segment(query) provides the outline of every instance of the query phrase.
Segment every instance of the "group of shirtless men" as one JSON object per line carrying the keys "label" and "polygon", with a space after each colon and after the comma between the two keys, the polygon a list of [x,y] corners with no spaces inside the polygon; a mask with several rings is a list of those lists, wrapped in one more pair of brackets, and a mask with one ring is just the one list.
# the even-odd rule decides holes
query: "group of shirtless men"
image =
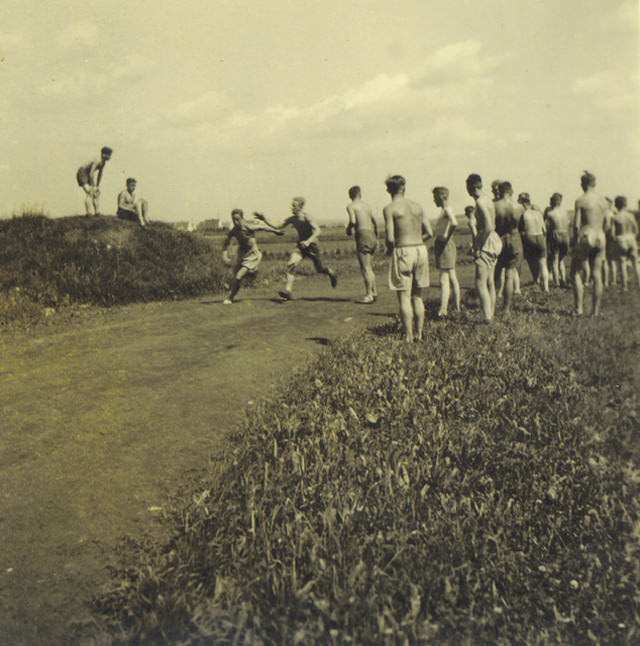
{"label": "group of shirtless men", "polygon": [[[604,281],[614,280],[619,265],[623,287],[627,287],[627,260],[631,261],[640,287],[640,265],[637,242],[638,229],[634,214],[627,209],[626,198],[617,196],[614,205],[595,191],[595,175],[585,171],[581,177],[582,194],[576,201],[573,222],[562,206],[562,195],[554,193],[544,214],[532,204],[528,193],[521,193],[516,201],[510,182],[496,180],[492,185],[493,199],[484,193],[481,176],[472,173],[466,180],[466,190],[476,203],[465,210],[471,232],[476,275],[475,284],[484,320],[490,322],[494,316],[497,296],[503,295],[505,313],[510,310],[514,293],[519,293],[519,268],[523,257],[527,259],[535,282],[540,282],[545,293],[549,290],[549,267],[556,286],[567,284],[564,260],[571,248],[570,275],[575,297],[575,315],[583,315],[584,282],[593,281],[593,315],[599,315]],[[456,310],[460,311],[460,288],[456,272],[456,248],[453,235],[458,223],[449,203],[449,190],[441,185],[433,189],[434,202],[441,210],[433,227],[420,204],[405,197],[405,178],[394,174],[384,182],[392,201],[383,209],[387,254],[390,258],[389,287],[396,292],[405,338],[410,341],[421,339],[425,314],[422,290],[429,286],[428,254],[425,241],[433,237],[436,266],[440,271],[442,293],[439,317],[446,316],[452,291]],[[238,254],[230,291],[223,303],[231,305],[245,275],[256,272],[262,256],[255,239],[256,231],[268,231],[280,236],[289,224],[297,231],[298,242],[288,261],[285,289],[278,293],[282,300],[291,300],[296,268],[305,257],[311,259],[317,272],[328,275],[333,288],[337,285],[336,273],[323,265],[317,243],[320,227],[304,210],[305,198],[294,197],[291,207],[292,215],[277,227],[257,212],[251,221],[237,208],[232,213],[233,226],[223,244],[223,259],[229,264],[228,248],[234,237],[238,243]],[[347,235],[355,234],[356,248],[366,292],[360,303],[373,303],[377,297],[371,258],[377,246],[378,229],[371,207],[362,200],[360,187],[354,186],[349,191]]]}

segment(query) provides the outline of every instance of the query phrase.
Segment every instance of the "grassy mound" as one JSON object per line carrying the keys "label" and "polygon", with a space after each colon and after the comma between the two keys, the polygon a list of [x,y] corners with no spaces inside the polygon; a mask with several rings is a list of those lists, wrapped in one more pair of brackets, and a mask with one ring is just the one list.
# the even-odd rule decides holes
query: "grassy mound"
{"label": "grassy mound", "polygon": [[224,269],[219,254],[206,239],[157,223],[143,229],[136,224],[106,216],[89,218],[82,216],[51,219],[41,215],[25,215],[0,222],[0,323],[29,317],[39,309],[34,304],[51,308],[70,303],[109,305],[197,295],[222,288]]}
{"label": "grassy mound", "polygon": [[428,326],[424,344],[410,346],[398,341],[395,326],[373,330],[369,336],[336,343],[306,372],[296,377],[276,402],[262,404],[238,434],[231,458],[212,467],[212,475],[175,507],[173,537],[167,544],[139,544],[127,565],[114,572],[114,587],[95,602],[103,631],[92,642],[103,644],[594,644],[631,644],[640,641],[640,500],[637,318],[640,302],[636,295],[632,306],[619,300],[613,320],[570,320],[554,312],[515,312],[507,325],[498,321],[492,327],[451,322]]}

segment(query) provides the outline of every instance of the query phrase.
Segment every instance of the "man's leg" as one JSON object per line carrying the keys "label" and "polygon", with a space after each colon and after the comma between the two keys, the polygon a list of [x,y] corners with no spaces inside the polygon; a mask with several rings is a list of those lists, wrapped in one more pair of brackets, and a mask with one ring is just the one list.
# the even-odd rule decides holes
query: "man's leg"
{"label": "man's leg", "polygon": [[514,295],[521,295],[520,278],[519,270],[516,266],[514,269]]}
{"label": "man's leg", "polygon": [[628,271],[626,259],[623,255],[620,258],[620,271],[621,275],[622,287],[623,291],[628,291]]}
{"label": "man's leg", "polygon": [[413,311],[411,290],[399,290],[397,293],[399,308],[399,313],[403,328],[406,341],[414,341],[413,318],[414,313]]}
{"label": "man's leg", "polygon": [[503,265],[497,264],[495,272],[495,277],[496,289],[497,297],[501,297],[503,294],[505,283],[506,270]]}
{"label": "man's leg", "polygon": [[504,311],[509,313],[513,298],[515,283],[515,277],[517,274],[517,269],[514,267],[508,267],[505,269],[506,279],[505,277],[504,298]]}
{"label": "man's leg", "polygon": [[298,265],[302,259],[300,255],[294,252],[291,256],[287,264],[286,281],[285,289],[277,293],[283,298],[287,299],[291,298],[292,291],[295,278],[295,272]]}
{"label": "man's leg", "polygon": [[543,291],[548,294],[549,291],[549,277],[547,265],[547,260],[545,256],[539,259],[538,267],[539,275],[541,276]]}
{"label": "man's leg", "polygon": [[[493,315],[492,304],[489,283],[493,284],[493,269],[483,263],[482,264],[476,263],[476,288],[480,301],[483,314],[485,321],[490,321]],[[495,296],[495,285],[494,288],[494,298]]]}
{"label": "man's leg", "polygon": [[91,186],[85,183],[82,187],[86,195],[84,200],[85,208],[85,212],[87,216],[94,214],[93,199],[93,192]]}
{"label": "man's leg", "polygon": [[337,283],[337,278],[334,272],[329,268],[324,267],[320,258],[318,254],[314,254],[310,256],[314,265],[316,272],[327,275],[331,282],[332,287],[336,287]]}
{"label": "man's leg", "polygon": [[559,254],[557,250],[553,249],[550,254],[549,259],[551,268],[553,283],[555,287],[560,287],[559,266]]}
{"label": "man's leg", "polygon": [[460,313],[461,299],[461,294],[459,282],[457,276],[455,268],[448,271],[453,294],[456,311]]}
{"label": "man's leg", "polygon": [[412,289],[412,303],[414,322],[415,336],[415,340],[422,340],[425,312],[424,302],[422,296],[422,289],[414,285]]}
{"label": "man's leg", "polygon": [[226,304],[232,303],[241,286],[242,280],[248,271],[246,267],[242,266],[236,273],[233,278],[231,283],[230,292],[228,298],[223,302]]}
{"label": "man's leg", "polygon": [[637,285],[640,289],[640,259],[637,253],[631,256],[631,261],[636,278]]}
{"label": "man's leg", "polygon": [[438,317],[442,317],[447,315],[448,309],[448,304],[450,296],[450,279],[448,271],[441,271],[440,275],[441,295],[441,303],[440,308],[438,313]]}
{"label": "man's leg", "polygon": [[598,254],[593,262],[593,266],[591,267],[591,271],[594,285],[593,286],[593,303],[592,316],[599,316],[600,311],[603,289],[602,276],[603,258],[602,254]]}
{"label": "man's leg", "polygon": [[358,258],[366,290],[365,299],[373,301],[375,297],[375,276],[372,269],[371,262],[371,254],[358,252]]}

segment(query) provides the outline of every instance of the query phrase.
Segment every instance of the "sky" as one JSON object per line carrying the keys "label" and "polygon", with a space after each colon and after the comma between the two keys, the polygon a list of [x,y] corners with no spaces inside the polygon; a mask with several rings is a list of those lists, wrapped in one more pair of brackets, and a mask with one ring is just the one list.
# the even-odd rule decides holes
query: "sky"
{"label": "sky", "polygon": [[114,213],[116,198],[128,175],[138,179],[137,193],[149,201],[151,219],[170,222],[228,217],[232,207],[261,211],[277,223],[289,214],[290,197],[304,195],[308,212],[325,222],[346,221],[347,189],[360,184],[364,197],[378,213],[388,201],[383,179],[398,172],[407,178],[407,195],[435,212],[430,190],[437,185],[448,186],[457,212],[471,202],[463,185],[468,173],[480,173],[487,188],[494,178],[512,181],[516,192],[527,191],[543,207],[554,191],[562,192],[569,208],[580,193],[579,176],[586,168],[598,177],[598,190],[607,195],[625,194],[633,206],[640,197],[640,125],[639,4],[637,0],[394,0],[193,0],[187,4],[157,0],[46,3],[42,0],[3,0],[0,14],[0,217],[39,208],[53,217],[84,212],[84,194],[74,180],[78,167],[96,157],[103,144],[115,149],[101,183],[104,213]]}

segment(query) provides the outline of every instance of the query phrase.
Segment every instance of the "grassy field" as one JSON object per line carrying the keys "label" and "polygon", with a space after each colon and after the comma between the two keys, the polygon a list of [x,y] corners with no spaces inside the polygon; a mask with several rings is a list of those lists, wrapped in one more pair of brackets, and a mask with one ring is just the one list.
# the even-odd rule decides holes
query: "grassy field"
{"label": "grassy field", "polygon": [[640,433],[638,397],[639,294],[607,293],[607,319],[571,319],[571,295],[558,289],[547,299],[531,287],[512,315],[488,326],[463,318],[428,325],[423,344],[401,343],[397,323],[371,327],[367,334],[334,342],[310,368],[295,377],[272,403],[262,403],[238,430],[230,453],[213,462],[208,477],[178,498],[168,519],[170,540],[129,542],[110,590],[96,599],[94,644],[607,644],[634,644],[640,642]]}

